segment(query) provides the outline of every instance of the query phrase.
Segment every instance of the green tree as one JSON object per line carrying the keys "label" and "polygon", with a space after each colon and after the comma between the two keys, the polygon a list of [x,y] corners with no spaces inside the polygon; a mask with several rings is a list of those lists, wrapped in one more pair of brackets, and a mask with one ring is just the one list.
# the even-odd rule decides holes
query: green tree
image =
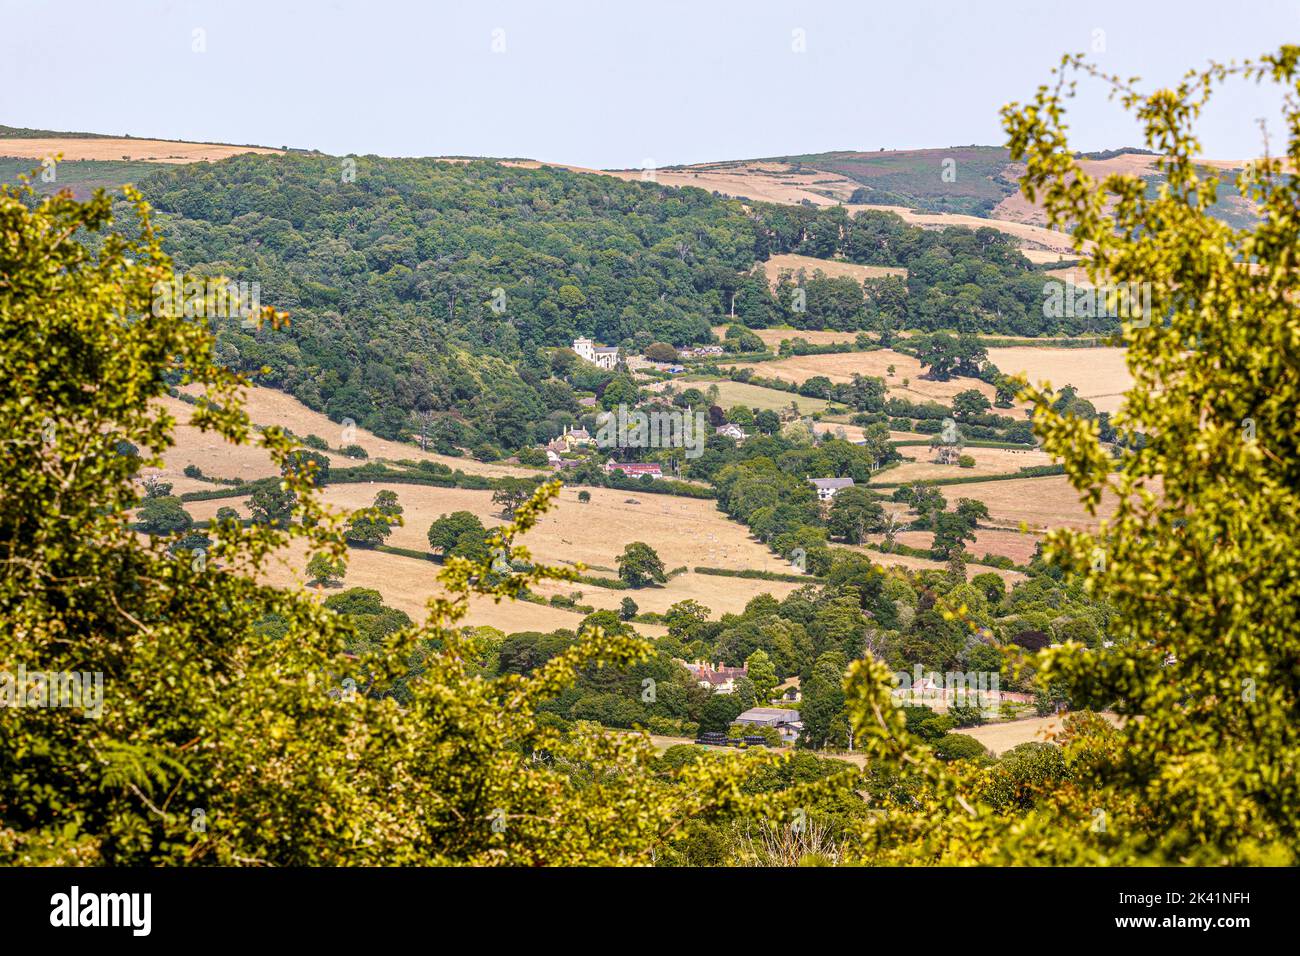
{"label": "green tree", "polygon": [[138,529],[149,534],[165,535],[189,530],[193,523],[192,519],[183,507],[179,499],[173,496],[147,498],[138,513]]}
{"label": "green tree", "polygon": [[760,705],[765,705],[774,696],[779,680],[771,659],[765,651],[760,649],[754,651],[745,662],[749,680],[753,683],[757,700]]}
{"label": "green tree", "polygon": [[309,584],[320,584],[327,587],[333,586],[342,580],[346,570],[346,565],[341,559],[337,559],[327,554],[317,554],[309,561],[306,569]]}
{"label": "green tree", "polygon": [[[1120,728],[1083,712],[1066,719],[1065,760],[1074,773],[1070,786],[1014,815],[991,810],[960,761],[940,770],[908,744],[890,707],[888,667],[874,660],[857,661],[849,678],[850,709],[875,761],[908,781],[926,780],[912,812],[871,823],[865,861],[1293,865],[1300,857],[1299,733],[1294,718],[1300,651],[1300,432],[1295,427],[1295,342],[1300,340],[1294,251],[1300,244],[1300,180],[1288,172],[1300,164],[1300,48],[1291,46],[1256,61],[1196,70],[1172,87],[1144,93],[1136,80],[1105,76],[1078,57],[1064,58],[1060,81],[1040,86],[1031,103],[1004,109],[1013,160],[1025,162],[1024,195],[1043,204],[1049,226],[1070,229],[1094,284],[1140,289],[1151,305],[1128,313],[1122,335],[1135,384],[1115,421],[1130,442],[1118,460],[1100,441],[1097,423],[1053,408],[1053,395],[1026,387],[1036,432],[1092,513],[1105,497],[1115,505],[1104,534],[1064,528],[1047,534],[1043,556],[1077,588],[1110,600],[1115,646],[1103,652],[1069,643],[1034,654],[1035,684],[1042,695],[1065,694],[1076,708],[1114,707],[1126,719]],[[1198,161],[1203,152],[1192,128],[1222,83],[1241,80],[1285,88],[1285,152],[1250,164],[1235,185],[1257,205],[1258,217],[1242,228],[1219,220],[1210,210],[1220,174]],[[1078,74],[1100,78],[1137,118],[1164,182],[1156,189],[1134,174],[1111,174],[1101,180],[1085,171],[1066,139],[1066,105]]]}
{"label": "green tree", "polygon": [[629,597],[624,597],[620,603],[620,610],[619,615],[622,620],[627,621],[632,620],[637,615],[639,608],[635,601]]}
{"label": "green tree", "polygon": [[396,493],[390,490],[382,490],[376,494],[372,506],[368,509],[362,509],[352,515],[345,536],[348,541],[370,547],[384,543],[391,534],[393,527],[403,525],[403,509],[398,501]]}
{"label": "green tree", "polygon": [[481,537],[486,537],[486,530],[478,517],[469,511],[459,511],[442,515],[431,524],[427,534],[429,545],[436,552],[448,553],[453,549],[462,535],[469,531],[477,532]]}
{"label": "green tree", "polygon": [[832,500],[828,515],[827,528],[828,533],[851,544],[861,544],[869,534],[883,530],[885,523],[884,509],[875,499],[875,494],[864,487],[854,486],[839,490]]}
{"label": "green tree", "polygon": [[255,523],[283,527],[288,525],[298,502],[297,493],[292,486],[261,484],[249,498],[249,508],[252,519]]}
{"label": "green tree", "polygon": [[639,588],[651,583],[666,583],[667,578],[663,564],[657,553],[649,545],[642,542],[632,542],[626,546],[623,552],[617,559],[619,578],[627,583],[630,587]]}

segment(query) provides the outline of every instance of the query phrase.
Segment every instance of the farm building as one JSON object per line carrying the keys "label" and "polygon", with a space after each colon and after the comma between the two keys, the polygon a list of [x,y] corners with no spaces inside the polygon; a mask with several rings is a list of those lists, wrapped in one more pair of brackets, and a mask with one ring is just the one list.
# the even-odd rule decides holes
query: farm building
{"label": "farm building", "polygon": [[791,709],[764,707],[754,707],[740,714],[733,723],[772,727],[778,730],[785,741],[792,742],[797,739],[802,729],[799,711]]}

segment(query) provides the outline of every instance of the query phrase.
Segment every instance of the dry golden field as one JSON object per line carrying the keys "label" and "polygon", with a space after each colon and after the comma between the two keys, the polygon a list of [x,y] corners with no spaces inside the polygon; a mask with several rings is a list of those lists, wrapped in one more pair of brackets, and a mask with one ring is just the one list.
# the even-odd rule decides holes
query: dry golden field
{"label": "dry golden field", "polygon": [[[850,382],[854,373],[882,378],[891,397],[903,397],[915,402],[934,401],[947,405],[958,392],[976,388],[993,402],[996,392],[993,386],[972,378],[956,377],[946,381],[932,381],[922,377],[924,370],[916,358],[887,349],[877,351],[795,356],[759,363],[739,363],[734,367],[751,368],[756,375],[802,383],[815,376],[825,376],[837,384]],[[1015,410],[998,410],[1003,414],[1015,415]],[[891,364],[895,370],[893,376],[887,372]]]}
{"label": "dry golden field", "polygon": [[[1019,468],[1054,464],[1051,456],[1037,449],[1011,449],[968,447],[962,453],[975,459],[975,467],[962,468],[955,464],[939,464],[933,461],[929,448],[924,446],[906,446],[899,450],[904,456],[917,458],[915,462],[907,462],[879,473],[879,480],[890,483],[976,476],[988,476],[1015,473]],[[953,486],[952,495],[960,496],[960,489],[968,486]]]}
{"label": "dry golden field", "polygon": [[1073,384],[1080,396],[1092,402],[1098,412],[1115,413],[1121,405],[1124,393],[1133,387],[1133,380],[1126,364],[1127,349],[1121,348],[1064,348],[1009,347],[988,349],[989,359],[1005,374],[1024,374],[1032,384],[1048,381],[1056,389]]}
{"label": "dry golden field", "polygon": [[[1054,715],[1046,717],[1034,717],[988,724],[982,726],[965,728],[955,731],[973,737],[989,749],[997,757],[1024,742],[1050,742],[1062,729],[1063,716]],[[1118,727],[1121,722],[1117,715],[1103,711],[1101,716]]]}
{"label": "dry golden field", "polygon": [[[858,333],[826,330],[802,330],[787,328],[767,328],[750,330],[771,350],[775,351],[784,339],[802,338],[814,345],[849,343],[854,342]],[[724,337],[726,330],[726,325],[713,327],[713,331],[720,339]],[[874,338],[874,333],[868,333]]]}
{"label": "dry golden field", "polygon": [[0,139],[0,156],[40,159],[60,154],[64,160],[126,160],[155,162],[163,164],[185,164],[204,161],[215,161],[244,153],[281,154],[282,150],[262,147],[240,146],[127,138],[108,138],[51,137],[47,138],[28,138]]}
{"label": "dry golden field", "polygon": [[719,405],[725,409],[740,405],[761,410],[777,410],[790,407],[791,402],[796,402],[801,413],[808,414],[825,411],[829,403],[825,400],[750,384],[723,379],[704,379],[688,376],[646,386],[648,391],[661,392],[672,382],[680,392],[692,387],[706,393],[712,385],[717,385],[719,393]]}
{"label": "dry golden field", "polygon": [[[988,554],[1008,557],[1018,564],[1027,564],[1033,555],[1038,537],[1017,531],[990,529],[977,531],[975,541],[967,544],[966,550],[979,557]],[[931,548],[933,541],[933,533],[928,531],[910,530],[896,533],[895,540],[900,544],[916,548]],[[884,534],[873,534],[869,539],[872,543],[881,544],[884,540]],[[968,570],[972,574],[994,569],[972,566]],[[955,495],[950,501],[958,500]]]}
{"label": "dry golden field", "polygon": [[819,270],[829,278],[847,277],[860,283],[866,280],[892,276],[907,278],[907,268],[855,264],[839,260],[829,260],[795,254],[781,254],[770,257],[763,265],[765,274],[774,288],[782,272],[790,272],[797,276],[802,269],[810,279],[815,272]]}

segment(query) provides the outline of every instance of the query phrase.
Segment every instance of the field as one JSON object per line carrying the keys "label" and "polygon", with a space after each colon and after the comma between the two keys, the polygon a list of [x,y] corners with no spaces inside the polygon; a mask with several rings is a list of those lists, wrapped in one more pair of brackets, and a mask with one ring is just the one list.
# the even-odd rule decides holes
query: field
{"label": "field", "polygon": [[[963,453],[975,459],[974,468],[962,468],[954,464],[949,465],[935,463],[927,446],[907,446],[898,450],[905,456],[917,458],[916,462],[907,462],[880,473],[879,481],[894,483],[975,476],[988,476],[1015,473],[1019,468],[1054,464],[1051,456],[1037,449],[1012,449],[969,447],[963,449]],[[955,486],[952,493],[956,494],[962,486]]]}
{"label": "field", "polygon": [[1126,364],[1126,350],[1122,348],[1080,348],[996,347],[988,349],[989,359],[1005,374],[1024,374],[1033,385],[1047,380],[1056,389],[1073,384],[1080,396],[1091,401],[1098,411],[1114,413],[1119,409],[1124,393],[1134,385]]}
{"label": "field", "polygon": [[[725,409],[740,405],[761,410],[776,410],[788,408],[792,401],[797,403],[801,412],[808,414],[825,411],[829,404],[826,400],[808,397],[791,392],[723,379],[706,379],[689,376],[672,379],[680,391],[693,387],[706,392],[713,384],[719,388],[719,405]],[[668,383],[657,383],[647,388],[652,391],[662,391]]]}
{"label": "field", "polygon": [[[1035,717],[965,728],[955,731],[972,737],[989,749],[997,757],[1022,743],[1049,741],[1062,730],[1062,717],[1054,715],[1046,717]],[[1121,721],[1113,714],[1103,711],[1102,716],[1117,726]]]}
{"label": "field", "polygon": [[[947,405],[958,392],[975,389],[986,395],[991,403],[997,393],[992,385],[970,378],[953,378],[947,381],[932,381],[922,377],[925,371],[916,358],[888,349],[874,351],[795,356],[759,363],[739,363],[734,367],[751,368],[756,375],[802,383],[815,376],[825,376],[835,383],[849,383],[854,374],[879,377],[885,380],[888,393],[893,397],[904,397],[916,403],[931,400]],[[887,370],[892,364],[896,372],[891,377]],[[903,379],[909,379],[909,385],[903,386]],[[1003,414],[1014,414],[1013,410],[1005,410]]]}
{"label": "field", "polygon": [[[1018,564],[1027,564],[1032,559],[1037,541],[1037,536],[1009,530],[989,529],[977,531],[975,541],[966,544],[966,551],[979,557],[989,554],[1008,557]],[[933,532],[917,530],[899,532],[894,536],[897,543],[911,547],[929,549],[933,542]],[[875,534],[870,536],[871,543],[880,544],[884,542],[884,534]],[[973,574],[991,569],[971,566],[968,570]],[[954,493],[949,500],[955,503],[959,496]]]}
{"label": "field", "polygon": [[892,276],[906,278],[908,273],[906,268],[897,267],[862,265],[839,260],[829,260],[794,254],[783,254],[770,257],[763,265],[765,273],[770,283],[775,287],[781,273],[788,271],[798,275],[801,269],[810,277],[819,270],[829,278],[847,277],[860,283],[866,280]]}
{"label": "field", "polygon": [[[792,569],[749,535],[745,527],[723,516],[712,501],[593,488],[587,505],[577,501],[577,488],[563,488],[557,508],[542,517],[537,527],[523,539],[536,560],[559,565],[586,564],[588,575],[616,578],[617,558],[627,543],[643,540],[657,550],[668,570],[698,566],[793,573]],[[631,596],[643,612],[662,612],[678,601],[694,599],[711,609],[714,617],[741,611],[750,599],[766,592],[781,598],[798,584],[698,574],[692,570],[672,577],[666,586],[633,590],[607,589],[579,583],[549,583],[537,589],[544,598],[559,593],[598,608],[616,609],[624,597]],[[395,530],[387,544],[427,552],[427,528],[441,514],[467,509],[490,527],[504,522],[491,502],[492,492],[397,483],[330,484],[321,492],[322,500],[337,512],[368,506],[381,488],[395,491],[404,509],[405,526]],[[177,418],[176,445],[164,457],[163,477],[180,493],[218,487],[181,475],[185,464],[197,464],[208,475],[251,479],[276,473],[268,454],[257,447],[231,446],[186,424],[192,406],[168,397],[161,404]],[[380,552],[352,549],[345,585],[377,588],[391,605],[419,617],[428,598],[439,592],[436,563]],[[247,409],[256,424],[289,426],[297,435],[318,434],[335,447],[344,442],[339,426],[285,394],[269,389],[249,389]],[[582,616],[576,612],[529,603],[475,601],[467,623],[496,626],[508,632],[576,627]],[[383,440],[358,427],[351,439],[369,450],[373,459],[431,459],[471,472],[492,475],[537,475],[538,471],[421,453],[418,449]],[[264,580],[278,586],[303,586],[304,554],[291,549],[265,571]],[[246,499],[234,497],[186,503],[195,520],[211,519],[220,507],[233,507],[246,518]],[[648,636],[665,632],[659,625],[637,625]],[[330,454],[332,464],[350,464],[340,455]]]}
{"label": "field", "polygon": [[30,159],[38,161],[61,153],[63,161],[78,160],[100,160],[131,161],[170,164],[184,164],[206,161],[210,162],[245,153],[280,154],[283,150],[261,147],[128,138],[98,137],[38,137],[34,138],[0,138],[0,156]]}
{"label": "field", "polygon": [[1042,530],[1053,527],[1069,527],[1081,529],[1095,529],[1099,521],[1113,513],[1116,502],[1112,495],[1104,496],[1096,517],[1089,516],[1083,505],[1079,503],[1078,493],[1069,485],[1065,475],[963,484],[941,489],[950,501],[963,496],[981,501],[989,508],[990,518],[984,523],[1017,529],[1022,522],[1031,530]]}
{"label": "field", "polygon": [[[766,328],[750,330],[761,339],[766,347],[774,351],[779,347],[781,341],[787,339],[801,338],[814,345],[852,343],[856,340],[857,332],[847,332],[824,330],[801,330],[789,328]],[[713,327],[713,331],[720,339],[725,336],[726,326]]]}

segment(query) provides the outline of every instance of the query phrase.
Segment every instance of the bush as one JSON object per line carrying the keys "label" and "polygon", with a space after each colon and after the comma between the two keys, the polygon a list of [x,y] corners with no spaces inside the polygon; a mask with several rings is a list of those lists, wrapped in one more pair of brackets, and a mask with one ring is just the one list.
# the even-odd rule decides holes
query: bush
{"label": "bush", "polygon": [[990,756],[989,751],[974,738],[964,734],[954,733],[948,733],[939,739],[934,745],[934,753],[937,758],[944,761],[950,761],[981,758]]}
{"label": "bush", "polygon": [[362,447],[354,443],[347,446],[341,450],[343,455],[348,458],[361,460],[368,459],[368,452]]}

